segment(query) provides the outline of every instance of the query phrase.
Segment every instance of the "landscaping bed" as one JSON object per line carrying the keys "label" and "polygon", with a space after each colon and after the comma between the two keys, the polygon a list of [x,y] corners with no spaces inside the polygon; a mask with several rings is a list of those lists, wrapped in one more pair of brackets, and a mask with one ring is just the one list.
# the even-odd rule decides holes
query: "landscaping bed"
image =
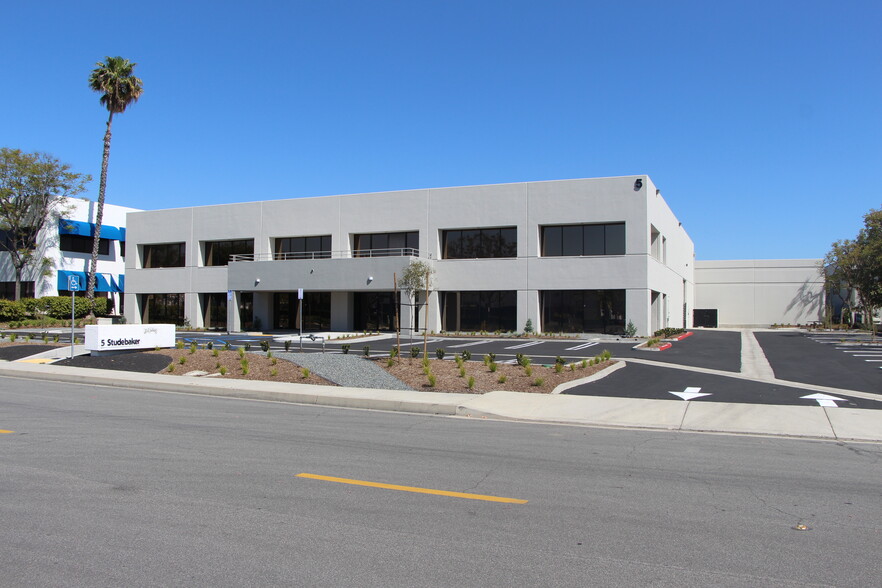
{"label": "landscaping bed", "polygon": [[553,367],[534,364],[526,367],[512,364],[496,364],[496,371],[491,371],[490,366],[479,361],[466,361],[459,365],[453,360],[428,360],[428,370],[434,377],[434,387],[430,383],[422,359],[406,357],[394,360],[390,366],[387,359],[373,360],[384,367],[388,372],[416,390],[439,392],[472,393],[478,394],[494,391],[509,391],[544,394],[550,394],[558,385],[590,376],[607,368],[617,362],[610,360],[605,360],[591,366],[588,361],[563,365],[559,372]]}
{"label": "landscaping bed", "polygon": [[[241,353],[231,350],[216,350],[198,349],[193,352],[189,349],[164,349],[145,352],[168,357],[169,363],[160,373],[170,375],[185,375],[193,371],[205,372],[215,378],[271,381],[334,386],[335,384],[289,361],[256,353]],[[243,360],[247,360],[247,374],[243,367]],[[227,372],[221,376],[221,371]]]}

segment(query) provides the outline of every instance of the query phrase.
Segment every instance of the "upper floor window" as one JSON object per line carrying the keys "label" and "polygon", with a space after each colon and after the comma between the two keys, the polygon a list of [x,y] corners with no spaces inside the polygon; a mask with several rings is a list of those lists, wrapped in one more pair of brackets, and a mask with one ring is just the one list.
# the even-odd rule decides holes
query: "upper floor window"
{"label": "upper floor window", "polygon": [[442,259],[452,259],[494,258],[517,257],[517,227],[504,227],[502,228],[484,228],[478,229],[448,230],[442,231]]}
{"label": "upper floor window", "polygon": [[274,238],[274,258],[282,260],[289,259],[306,259],[327,258],[331,257],[331,235],[323,235],[319,236],[297,237]]}
{"label": "upper floor window", "polygon": [[204,244],[204,266],[227,266],[231,255],[252,255],[254,252],[254,239],[245,239],[241,240],[217,241],[206,241]]}
{"label": "upper floor window", "polygon": [[181,242],[180,243],[152,244],[143,246],[143,268],[154,268],[185,267],[185,243]]}
{"label": "upper floor window", "polygon": [[354,244],[353,257],[400,256],[417,255],[419,250],[419,235],[418,231],[405,232],[362,234],[354,234]]}
{"label": "upper floor window", "polygon": [[[80,235],[68,234],[60,234],[60,247],[61,251],[80,253],[92,253],[93,245],[93,237],[89,237]],[[110,239],[99,238],[99,255],[109,255],[110,251]]]}
{"label": "upper floor window", "polygon": [[608,255],[625,255],[625,223],[609,223],[607,224],[595,224],[544,226],[541,230],[542,256],[550,257],[555,256],[585,256]]}

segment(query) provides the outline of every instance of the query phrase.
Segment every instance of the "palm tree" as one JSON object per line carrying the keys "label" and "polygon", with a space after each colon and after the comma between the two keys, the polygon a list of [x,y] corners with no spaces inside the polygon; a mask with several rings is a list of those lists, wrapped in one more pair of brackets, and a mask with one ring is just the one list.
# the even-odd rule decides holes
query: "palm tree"
{"label": "palm tree", "polygon": [[[103,155],[99,186],[99,191],[95,222],[95,229],[90,268],[88,276],[87,297],[92,308],[96,281],[97,263],[105,197],[106,183],[111,141],[111,127],[114,114],[124,112],[128,106],[137,101],[143,92],[142,81],[132,74],[136,64],[119,56],[113,57],[107,56],[105,61],[96,63],[97,67],[89,75],[89,84],[92,90],[101,93],[100,102],[109,112],[104,138]],[[93,316],[92,309],[89,316]]]}

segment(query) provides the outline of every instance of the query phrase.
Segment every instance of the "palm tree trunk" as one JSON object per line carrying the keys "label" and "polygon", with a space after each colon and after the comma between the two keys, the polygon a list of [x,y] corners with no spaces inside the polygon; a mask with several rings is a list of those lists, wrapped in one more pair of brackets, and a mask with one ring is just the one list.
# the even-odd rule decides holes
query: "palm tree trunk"
{"label": "palm tree trunk", "polygon": [[113,113],[111,110],[107,123],[107,129],[104,137],[104,141],[102,165],[99,184],[99,191],[95,221],[95,232],[93,240],[93,246],[90,267],[88,276],[87,297],[89,304],[89,309],[88,318],[94,318],[94,296],[96,281],[98,255],[99,251],[101,229],[103,218],[103,212],[105,197],[106,184],[111,142],[111,129]]}

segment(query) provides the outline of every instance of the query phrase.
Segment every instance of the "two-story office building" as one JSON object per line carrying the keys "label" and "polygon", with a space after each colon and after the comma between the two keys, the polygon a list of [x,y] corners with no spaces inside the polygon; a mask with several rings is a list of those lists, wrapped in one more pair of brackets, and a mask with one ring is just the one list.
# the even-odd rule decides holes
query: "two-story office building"
{"label": "two-story office building", "polygon": [[[687,234],[647,175],[430,189],[281,200],[137,212],[128,214],[125,307],[128,322],[189,322],[192,326],[233,330],[298,329],[302,310],[303,331],[393,330],[397,304],[402,324],[437,332],[522,331],[529,319],[537,332],[622,332],[630,321],[643,336],[663,326],[691,326],[695,247]],[[415,258],[435,269],[427,319],[403,298],[395,299],[395,280]]]}

